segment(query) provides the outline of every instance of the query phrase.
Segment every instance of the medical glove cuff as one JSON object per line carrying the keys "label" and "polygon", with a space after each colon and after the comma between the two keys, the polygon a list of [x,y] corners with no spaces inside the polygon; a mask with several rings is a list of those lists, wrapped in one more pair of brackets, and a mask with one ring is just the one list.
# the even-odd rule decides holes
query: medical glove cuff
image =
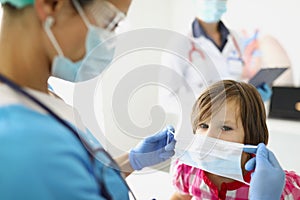
{"label": "medical glove cuff", "polygon": [[136,156],[136,152],[133,150],[131,150],[129,154],[129,158],[130,164],[134,170],[141,170],[143,167],[139,161],[139,160]]}
{"label": "medical glove cuff", "polygon": [[141,170],[142,168],[152,166],[160,163],[168,159],[174,155],[175,153],[174,149],[175,147],[176,141],[173,134],[175,129],[171,126],[167,126],[165,129],[155,134],[148,137],[143,140],[134,148],[130,151],[129,156],[129,160],[131,165],[133,169],[137,170]]}
{"label": "medical glove cuff", "polygon": [[266,148],[265,144],[261,143],[258,147],[255,160],[255,170],[251,177],[250,188],[250,196],[249,194],[251,200],[257,199],[261,200],[274,199],[280,199],[285,185],[285,173],[282,169],[278,161],[275,156],[271,151]]}
{"label": "medical glove cuff", "polygon": [[269,100],[271,98],[272,94],[272,90],[268,85],[264,83],[263,85],[257,88],[258,91],[261,96],[262,100],[265,102]]}

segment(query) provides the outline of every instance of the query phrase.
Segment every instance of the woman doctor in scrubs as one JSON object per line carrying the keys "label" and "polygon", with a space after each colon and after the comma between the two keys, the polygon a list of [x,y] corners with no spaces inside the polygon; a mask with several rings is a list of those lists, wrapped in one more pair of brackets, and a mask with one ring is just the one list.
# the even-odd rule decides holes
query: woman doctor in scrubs
{"label": "woman doctor in scrubs", "polygon": [[74,71],[74,67],[88,52],[92,47],[98,45],[106,34],[118,24],[118,19],[112,19],[110,23],[116,23],[108,30],[103,25],[102,12],[95,12],[109,3],[109,8],[119,12],[115,14],[119,19],[122,14],[126,13],[131,1],[117,0],[111,1],[119,4],[119,10],[109,2],[96,0],[1,0],[3,11],[0,39],[0,97],[0,199],[67,199],[129,199],[129,188],[122,176],[127,176],[134,170],[140,170],[145,167],[154,165],[169,159],[174,153],[175,141],[172,134],[172,126],[145,139],[137,146],[114,161],[89,132],[78,122],[78,118],[71,107],[65,104],[61,99],[48,95],[48,89],[47,82],[50,75],[54,74],[61,77],[70,77]]}
{"label": "woman doctor in scrubs", "polygon": [[[146,138],[137,146],[127,153],[114,160],[109,155],[82,124],[78,122],[78,117],[72,108],[65,104],[62,100],[48,94],[47,83],[49,76],[53,75],[70,79],[74,78],[78,64],[90,50],[97,40],[101,42],[102,36],[117,25],[122,12],[126,13],[131,0],[113,0],[109,1],[81,0],[0,0],[3,7],[3,15],[0,32],[0,159],[0,199],[46,199],[129,199],[130,189],[122,177],[128,175],[134,170],[139,170],[145,167],[157,164],[170,158],[174,154],[175,140],[170,132],[174,132],[173,127],[168,127],[162,131]],[[274,197],[274,191],[265,191],[262,186],[274,182],[269,179],[261,179],[261,173],[255,173],[251,183],[253,197]],[[265,163],[269,163],[270,159],[265,151],[258,151],[256,160],[252,163],[254,169],[256,161],[256,170],[261,169],[264,175],[268,173],[277,178],[282,179],[280,171],[269,167],[266,170]],[[103,26],[102,12],[94,12],[103,6],[103,2],[108,3],[110,8],[119,13],[108,23]],[[117,9],[111,3],[118,5]],[[282,186],[280,181],[278,189]]]}

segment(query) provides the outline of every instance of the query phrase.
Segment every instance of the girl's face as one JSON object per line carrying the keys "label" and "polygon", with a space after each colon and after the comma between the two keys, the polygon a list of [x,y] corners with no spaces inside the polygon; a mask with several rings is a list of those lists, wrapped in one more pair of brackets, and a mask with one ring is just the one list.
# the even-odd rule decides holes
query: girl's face
{"label": "girl's face", "polygon": [[221,110],[215,115],[213,117],[201,122],[197,128],[196,133],[199,134],[204,134],[210,137],[211,137],[231,142],[242,143],[243,145],[244,141],[244,137],[245,135],[239,112],[237,108],[237,102],[233,100],[229,101],[226,101],[225,104]]}
{"label": "girl's face", "polygon": [[[244,144],[244,138],[245,134],[240,115],[239,110],[237,107],[239,105],[236,101],[232,100],[230,101],[226,101],[225,104],[219,112],[211,118],[208,119],[200,123],[196,131],[196,134],[203,134],[215,138],[231,142],[240,143]],[[241,162],[241,166],[244,175],[246,172],[244,166],[248,159],[249,159],[249,155],[243,152]],[[230,182],[233,181],[226,178],[221,178],[221,180],[219,176],[217,182]],[[216,176],[213,179],[215,180]]]}

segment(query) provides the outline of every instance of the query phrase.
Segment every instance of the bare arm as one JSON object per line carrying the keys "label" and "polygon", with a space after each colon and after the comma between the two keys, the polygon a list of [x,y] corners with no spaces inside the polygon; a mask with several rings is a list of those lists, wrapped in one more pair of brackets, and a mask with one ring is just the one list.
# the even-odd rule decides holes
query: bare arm
{"label": "bare arm", "polygon": [[126,177],[130,175],[134,170],[131,165],[129,159],[129,154],[127,153],[124,154],[116,158],[114,158],[117,163],[119,166],[121,171],[125,176]]}

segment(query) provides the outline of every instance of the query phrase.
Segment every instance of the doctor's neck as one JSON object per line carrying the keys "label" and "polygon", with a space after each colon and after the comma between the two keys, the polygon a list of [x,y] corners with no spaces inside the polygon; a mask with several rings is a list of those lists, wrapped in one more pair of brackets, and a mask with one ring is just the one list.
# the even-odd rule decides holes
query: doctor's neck
{"label": "doctor's neck", "polygon": [[40,22],[34,18],[34,12],[30,11],[34,8],[29,7],[21,11],[13,11],[22,16],[20,17],[13,17],[17,14],[9,12],[14,12],[5,7],[3,10],[3,17],[1,22],[0,35],[0,73],[21,86],[44,92],[48,92],[47,85],[47,81],[50,75],[49,64],[49,60],[46,56],[43,43],[42,41],[44,36],[41,33]]}
{"label": "doctor's neck", "polygon": [[205,32],[210,38],[214,40],[214,41],[217,45],[221,46],[221,34],[219,30],[219,22],[212,23],[208,23],[203,21],[200,19],[198,19],[198,21]]}

